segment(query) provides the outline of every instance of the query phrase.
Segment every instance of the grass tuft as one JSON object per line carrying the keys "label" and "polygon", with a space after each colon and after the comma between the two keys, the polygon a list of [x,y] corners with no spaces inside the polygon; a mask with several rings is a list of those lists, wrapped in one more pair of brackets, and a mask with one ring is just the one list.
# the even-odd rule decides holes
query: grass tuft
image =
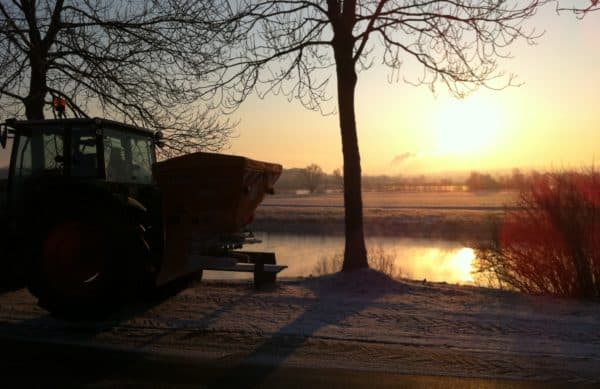
{"label": "grass tuft", "polygon": [[[395,250],[386,249],[380,244],[368,250],[368,263],[371,268],[381,272],[394,279],[404,278],[408,275],[396,264],[396,259],[397,255]],[[328,257],[324,256],[323,255],[315,266],[312,273],[316,276],[320,276],[340,272],[343,264],[343,252],[338,252]]]}

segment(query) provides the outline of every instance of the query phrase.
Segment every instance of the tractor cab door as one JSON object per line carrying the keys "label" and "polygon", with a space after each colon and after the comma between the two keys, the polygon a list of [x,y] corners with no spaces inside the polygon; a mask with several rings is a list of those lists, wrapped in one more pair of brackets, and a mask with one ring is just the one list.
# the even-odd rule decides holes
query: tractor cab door
{"label": "tractor cab door", "polygon": [[16,131],[13,147],[9,177],[9,201],[11,208],[19,214],[19,210],[22,210],[23,205],[24,193],[28,184],[32,182],[35,178],[43,176],[63,176],[65,171],[64,143],[64,132],[59,128],[46,128],[43,130],[24,128]]}
{"label": "tractor cab door", "polygon": [[[96,131],[88,126],[75,126],[66,128],[60,125],[51,126],[45,125],[33,125],[29,127],[16,127],[9,177],[9,202],[12,208],[18,215],[25,211],[23,203],[29,192],[44,183],[60,182],[62,177],[72,177],[77,180],[96,179],[102,176],[103,172],[99,167],[98,156],[98,143]],[[43,203],[44,199],[39,197],[36,202]]]}

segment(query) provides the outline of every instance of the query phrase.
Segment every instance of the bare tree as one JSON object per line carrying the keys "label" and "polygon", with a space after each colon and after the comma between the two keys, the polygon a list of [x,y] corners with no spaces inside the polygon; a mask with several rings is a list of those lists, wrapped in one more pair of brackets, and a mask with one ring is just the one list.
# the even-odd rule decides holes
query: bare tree
{"label": "bare tree", "polygon": [[260,97],[270,93],[281,93],[292,99],[298,99],[305,107],[323,112],[330,91],[329,84],[334,73],[342,143],[346,238],[343,270],[368,267],[364,240],[361,185],[361,168],[355,114],[355,93],[359,71],[367,69],[377,60],[392,69],[392,79],[399,78],[403,60],[419,65],[423,72],[410,82],[429,85],[432,89],[439,83],[460,97],[480,86],[499,88],[512,84],[512,76],[503,77],[501,83],[494,82],[502,73],[498,71],[497,58],[506,55],[506,47],[521,37],[530,43],[536,36],[535,32],[524,29],[523,24],[544,0],[509,1],[503,0],[301,0],[232,0],[213,2],[216,27],[224,31],[224,39],[234,42],[206,68],[208,74],[219,74],[212,80],[212,92],[216,93],[224,104],[234,107],[255,90]]}
{"label": "bare tree", "polygon": [[566,7],[562,7],[559,3],[557,7],[557,11],[571,11],[581,18],[585,17],[589,13],[600,10],[600,0],[585,0],[584,4],[580,4],[576,5],[574,4]]}
{"label": "bare tree", "polygon": [[598,0],[590,0],[590,4],[582,10],[584,13],[596,11],[600,10],[600,1]]}
{"label": "bare tree", "polygon": [[325,175],[321,167],[315,164],[311,164],[304,168],[302,171],[304,182],[304,184],[312,195],[322,183]]}
{"label": "bare tree", "polygon": [[600,299],[600,174],[592,168],[588,170],[556,172],[541,174],[531,179],[530,183],[522,188],[513,208],[508,211],[495,239],[479,246],[476,265],[478,271],[485,274],[499,286],[506,285],[531,294],[549,294],[590,299]]}
{"label": "bare tree", "polygon": [[50,110],[54,98],[63,98],[74,116],[85,116],[89,108],[101,110],[102,115],[142,126],[164,131],[167,137],[166,156],[201,149],[218,150],[225,144],[232,131],[232,125],[210,113],[202,98],[211,98],[198,88],[202,81],[202,66],[206,57],[218,54],[211,43],[213,33],[202,21],[206,19],[208,10],[201,2],[182,0],[131,2],[123,0],[94,1],[42,0],[2,0],[0,6],[0,112],[6,115],[24,116],[29,119],[42,119]]}
{"label": "bare tree", "polygon": [[332,174],[333,182],[335,189],[343,190],[344,186],[344,181],[343,176],[340,169],[338,168],[337,168],[333,170]]}

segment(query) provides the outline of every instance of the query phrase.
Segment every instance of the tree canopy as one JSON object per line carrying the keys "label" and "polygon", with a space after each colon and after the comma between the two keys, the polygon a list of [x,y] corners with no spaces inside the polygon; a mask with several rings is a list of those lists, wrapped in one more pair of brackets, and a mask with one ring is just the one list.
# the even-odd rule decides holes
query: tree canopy
{"label": "tree canopy", "polygon": [[164,130],[168,138],[166,154],[190,151],[200,148],[216,150],[224,145],[231,134],[232,126],[210,113],[205,103],[212,98],[199,89],[203,82],[203,67],[207,58],[217,54],[210,42],[216,32],[206,26],[208,9],[200,2],[186,0],[150,1],[100,0],[80,1],[58,0],[0,1],[0,114],[16,116],[24,116],[30,119],[40,119],[49,114],[53,98],[59,97],[66,100],[69,113],[76,116],[84,116],[89,112],[151,128]]}
{"label": "tree canopy", "polygon": [[571,12],[577,16],[577,18],[582,19],[587,16],[587,15],[600,10],[600,0],[572,0],[568,1],[560,0],[556,0],[556,9],[558,14],[562,11],[566,11]]}
{"label": "tree canopy", "polygon": [[582,16],[588,13],[589,13],[600,10],[600,1],[598,0],[589,0],[589,3],[585,5],[578,7],[573,7],[572,10],[577,14]]}
{"label": "tree canopy", "polygon": [[[539,36],[533,29],[526,28],[524,23],[545,1],[465,0],[454,1],[436,0],[423,1],[391,0],[313,0],[299,1],[277,0],[239,0],[219,1],[213,0],[214,29],[228,31],[220,37],[226,37],[230,44],[204,70],[216,76],[210,84],[212,90],[221,92],[222,101],[235,107],[253,91],[263,96],[269,93],[280,93],[299,100],[307,108],[321,110],[321,104],[331,98],[328,88],[338,59],[335,55],[343,37],[352,54],[348,59],[357,71],[365,70],[379,63],[391,68],[396,79],[427,85],[433,88],[440,84],[449,88],[451,92],[460,97],[480,86],[500,87],[508,85],[513,78],[510,74],[497,85],[492,82],[505,74],[498,68],[498,58],[511,56],[507,48],[519,38],[531,43]],[[401,75],[400,68],[412,60],[422,67],[416,75]]]}

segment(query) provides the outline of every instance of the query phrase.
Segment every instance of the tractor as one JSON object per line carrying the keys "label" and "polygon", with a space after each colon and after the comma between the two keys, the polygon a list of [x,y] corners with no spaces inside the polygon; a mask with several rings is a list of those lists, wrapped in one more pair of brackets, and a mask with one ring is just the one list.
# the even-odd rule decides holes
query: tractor
{"label": "tractor", "polygon": [[127,297],[148,291],[190,274],[200,278],[204,270],[253,272],[256,286],[274,282],[277,273],[287,266],[277,266],[274,253],[241,251],[242,245],[258,241],[245,228],[252,222],[256,208],[273,187],[282,170],[282,166],[237,156],[199,152],[172,158],[157,162],[156,150],[164,141],[160,132],[99,118],[65,118],[48,120],[7,120],[0,129],[0,143],[5,147],[7,137],[13,140],[6,192],[3,235],[6,239],[0,260],[4,269],[13,268],[41,306],[51,311],[72,311],[93,310],[115,304]]}

